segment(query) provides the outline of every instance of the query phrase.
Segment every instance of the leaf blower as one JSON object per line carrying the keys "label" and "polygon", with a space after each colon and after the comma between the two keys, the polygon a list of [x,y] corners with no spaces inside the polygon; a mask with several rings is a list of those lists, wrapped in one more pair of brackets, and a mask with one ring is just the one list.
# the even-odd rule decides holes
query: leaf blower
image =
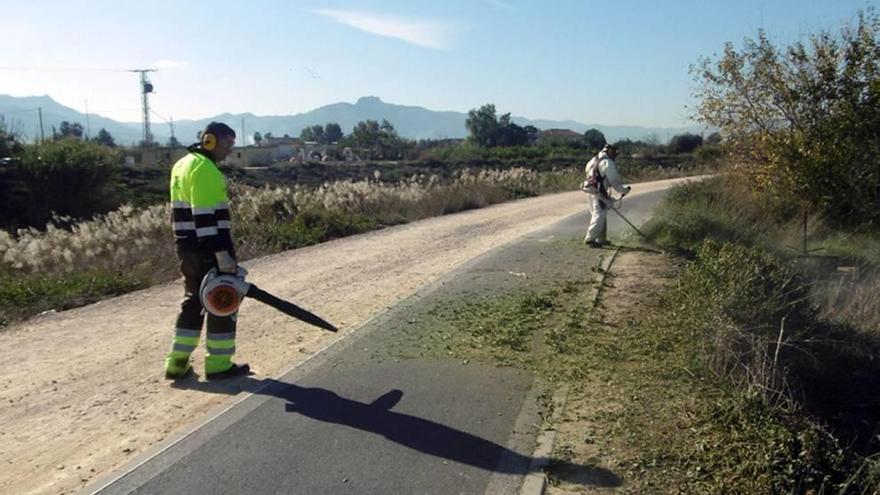
{"label": "leaf blower", "polygon": [[255,285],[244,281],[248,271],[239,266],[237,274],[220,273],[216,268],[212,268],[204,277],[201,284],[199,294],[202,305],[211,314],[221,317],[229,316],[237,311],[246,296],[268,305],[288,315],[310,324],[332,332],[339,331],[336,327],[322,318],[290,302],[286,301],[260,289]]}

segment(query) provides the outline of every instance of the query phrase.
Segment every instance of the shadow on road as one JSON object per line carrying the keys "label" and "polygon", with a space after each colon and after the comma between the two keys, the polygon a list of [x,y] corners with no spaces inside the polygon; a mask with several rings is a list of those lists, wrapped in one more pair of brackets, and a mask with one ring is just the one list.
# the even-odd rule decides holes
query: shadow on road
{"label": "shadow on road", "polygon": [[[193,379],[174,382],[171,387],[232,395],[243,391],[275,397],[286,401],[285,410],[324,422],[338,424],[381,435],[391,441],[422,453],[481,468],[488,471],[522,475],[527,475],[532,459],[488,440],[429,420],[391,410],[404,396],[404,391],[393,389],[369,403],[360,402],[342,397],[332,391],[321,388],[306,388],[272,379],[256,379],[245,377],[237,380],[225,382],[203,382]],[[558,461],[551,461],[555,469],[566,469],[583,473],[588,472],[593,474],[580,479],[583,485],[618,487],[622,480],[611,471],[592,466],[584,466]]]}

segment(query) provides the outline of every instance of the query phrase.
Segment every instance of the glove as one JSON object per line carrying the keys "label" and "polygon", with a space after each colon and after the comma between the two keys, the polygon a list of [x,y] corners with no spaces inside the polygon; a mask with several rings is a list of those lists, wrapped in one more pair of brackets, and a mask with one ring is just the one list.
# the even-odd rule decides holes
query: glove
{"label": "glove", "polygon": [[224,250],[224,251],[215,252],[215,256],[217,263],[219,272],[224,273],[236,274],[238,268],[236,260],[232,257],[229,251]]}

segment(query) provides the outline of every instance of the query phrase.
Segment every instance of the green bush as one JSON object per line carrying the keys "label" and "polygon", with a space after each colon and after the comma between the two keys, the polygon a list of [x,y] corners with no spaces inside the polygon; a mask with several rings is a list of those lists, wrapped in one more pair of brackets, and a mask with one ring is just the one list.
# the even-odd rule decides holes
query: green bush
{"label": "green bush", "polygon": [[271,253],[308,246],[338,238],[374,230],[377,225],[377,219],[363,215],[324,210],[302,211],[289,218],[279,218],[269,221],[253,223],[254,222],[236,224],[234,234],[239,246],[238,251],[247,257],[252,253]]}
{"label": "green bush", "polygon": [[[689,446],[693,451],[681,453],[687,472],[692,474],[691,489],[702,487],[708,493],[772,493],[776,494],[809,493],[871,493],[869,488],[877,486],[875,478],[858,473],[859,461],[846,453],[838,441],[815,423],[771,407],[758,395],[726,396],[709,405],[691,428],[696,443]],[[853,481],[849,490],[845,488],[848,480]]]}
{"label": "green bush", "polygon": [[[835,490],[831,493],[871,493],[879,487],[878,463],[871,458],[877,451],[876,440],[880,427],[876,411],[864,409],[865,398],[880,396],[880,385],[875,378],[880,372],[880,343],[877,336],[847,326],[823,321],[809,301],[809,288],[794,269],[761,248],[707,240],[696,249],[696,258],[686,268],[668,305],[674,326],[689,334],[695,343],[689,368],[727,392],[724,398],[706,415],[699,436],[715,450],[708,457],[723,465],[710,466],[706,474],[719,473],[722,478],[730,476],[729,468],[736,466],[738,474],[773,493],[803,493],[809,490]],[[714,486],[726,486],[733,491],[736,485],[725,485],[724,479],[713,479]],[[695,462],[706,462],[707,454],[698,453]]]}
{"label": "green bush", "polygon": [[759,234],[759,227],[751,220],[752,214],[728,198],[724,192],[726,178],[716,178],[700,182],[682,185],[672,188],[655,213],[642,229],[650,242],[668,249],[694,254],[704,239],[710,238],[727,242],[735,242],[749,245],[755,242]]}
{"label": "green bush", "polygon": [[0,327],[12,320],[52,309],[63,310],[97,301],[107,297],[123,294],[146,286],[148,282],[131,277],[127,274],[92,271],[50,276],[0,277]]}
{"label": "green bush", "polygon": [[723,243],[710,239],[702,242],[697,250],[695,262],[686,271],[682,279],[683,290],[700,296],[697,306],[712,314],[723,315],[735,324],[747,326],[751,329],[766,328],[776,331],[782,318],[796,322],[808,321],[815,317],[815,310],[809,305],[807,288],[799,280],[792,269],[779,263],[775,257],[760,248],[744,246],[732,243]]}
{"label": "green bush", "polygon": [[70,139],[54,142],[46,142],[27,146],[22,154],[20,163],[7,171],[5,184],[0,184],[5,190],[0,191],[9,209],[4,214],[3,227],[10,229],[25,227],[43,228],[55,216],[85,219],[107,212],[119,206],[118,180],[121,158],[117,151],[97,144]]}
{"label": "green bush", "polygon": [[781,197],[806,205],[843,225],[880,224],[880,176],[877,172],[877,157],[880,152],[880,53],[880,19],[874,9],[859,13],[856,24],[844,26],[838,34],[821,32],[782,48],[775,47],[766,33],[760,31],[756,39],[746,39],[741,50],[727,43],[721,56],[703,59],[692,69],[701,86],[697,91],[697,115],[701,121],[720,128],[742,168],[744,179],[752,181]]}

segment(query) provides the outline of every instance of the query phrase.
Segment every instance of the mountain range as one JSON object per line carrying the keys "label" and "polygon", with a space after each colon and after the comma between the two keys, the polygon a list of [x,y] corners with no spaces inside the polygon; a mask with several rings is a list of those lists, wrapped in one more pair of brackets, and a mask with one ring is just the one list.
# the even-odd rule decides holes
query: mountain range
{"label": "mountain range", "polygon": [[[196,140],[197,133],[212,121],[223,121],[241,133],[243,123],[248,144],[252,144],[253,132],[278,136],[288,135],[298,137],[302,129],[308,126],[337,122],[346,134],[359,122],[370,119],[380,121],[384,119],[390,121],[401,136],[412,139],[464,138],[468,135],[465,125],[467,113],[451,111],[436,111],[417,106],[409,106],[387,103],[374,96],[365,96],[353,103],[342,102],[326,105],[304,113],[280,116],[260,116],[249,113],[234,114],[226,113],[203,119],[174,121],[174,135],[181,143],[188,144]],[[110,133],[118,144],[131,145],[142,140],[142,122],[121,122],[95,114],[86,115],[75,109],[60,104],[47,95],[22,97],[0,95],[0,115],[7,126],[31,142],[40,136],[39,108],[42,112],[43,128],[47,137],[64,121],[79,123],[94,136],[102,127]],[[697,125],[677,128],[587,124],[571,120],[560,121],[511,117],[519,126],[532,125],[540,129],[568,129],[581,133],[591,128],[599,129],[610,142],[621,139],[644,140],[653,137],[662,142],[675,135],[686,132],[699,133],[704,129]],[[156,141],[166,143],[171,135],[171,127],[164,122],[151,119],[151,131]]]}

